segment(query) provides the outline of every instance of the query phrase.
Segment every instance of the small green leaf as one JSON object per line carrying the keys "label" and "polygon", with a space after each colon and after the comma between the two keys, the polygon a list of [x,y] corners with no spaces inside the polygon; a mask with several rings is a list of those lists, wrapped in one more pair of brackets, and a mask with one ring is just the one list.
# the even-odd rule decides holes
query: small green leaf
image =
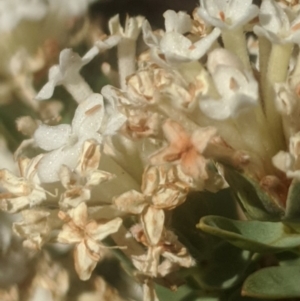
{"label": "small green leaf", "polygon": [[242,296],[241,293],[240,289],[236,291],[225,300],[230,301],[263,301],[265,300],[260,298],[258,299],[259,298],[255,298],[244,296]]}
{"label": "small green leaf", "polygon": [[286,298],[291,298],[300,297],[300,287],[299,283],[300,275],[300,266],[279,266],[271,267],[260,270],[254,273],[247,278],[243,286],[242,291],[242,295],[247,296],[258,298],[270,299],[274,299],[276,300]]}
{"label": "small green leaf", "polygon": [[284,219],[287,220],[296,221],[300,221],[300,183],[298,180],[294,179],[291,184],[289,188],[287,199],[286,209],[286,213]]}
{"label": "small green leaf", "polygon": [[225,171],[225,177],[231,188],[233,194],[236,199],[241,205],[246,214],[250,219],[261,220],[279,220],[284,214],[284,209],[275,198],[262,189],[257,181],[250,175],[240,173],[233,169],[226,166]]}
{"label": "small green leaf", "polygon": [[300,234],[293,232],[292,229],[280,222],[245,221],[238,221],[216,216],[208,216],[201,218],[200,223],[196,226],[203,231],[224,239],[234,245],[240,248],[251,251],[256,252],[281,251],[287,249],[291,249],[300,246]]}

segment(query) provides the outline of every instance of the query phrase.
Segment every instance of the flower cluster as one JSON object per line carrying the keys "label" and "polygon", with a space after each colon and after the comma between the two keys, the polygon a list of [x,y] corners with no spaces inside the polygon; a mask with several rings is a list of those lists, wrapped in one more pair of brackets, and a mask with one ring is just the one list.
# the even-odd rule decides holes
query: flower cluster
{"label": "flower cluster", "polygon": [[[229,186],[242,204],[247,217],[257,219],[287,218],[287,200],[291,194],[290,190],[300,179],[300,105],[300,58],[299,54],[300,34],[300,7],[287,1],[263,0],[260,8],[250,1],[226,0],[201,0],[192,17],[186,13],[169,10],[164,13],[165,30],[152,30],[148,21],[141,17],[128,17],[123,28],[117,15],[109,21],[110,36],[103,36],[82,56],[68,48],[60,52],[59,63],[49,69],[48,80],[37,94],[32,77],[41,67],[32,63],[38,60],[25,54],[13,57],[14,85],[23,86],[23,94],[27,91],[27,104],[35,110],[38,118],[22,117],[17,121],[18,129],[29,136],[19,147],[15,155],[19,170],[0,169],[0,206],[3,211],[22,214],[13,225],[14,232],[23,239],[23,245],[37,252],[47,244],[59,243],[73,246],[75,270],[81,280],[95,279],[93,272],[97,265],[112,249],[125,255],[131,266],[133,277],[143,286],[143,301],[157,301],[155,282],[176,289],[181,282],[172,275],[181,268],[191,268],[197,264],[190,251],[171,229],[172,211],[186,202],[190,192],[217,192]],[[100,94],[80,73],[82,68],[92,65],[97,56],[113,47],[117,47],[119,87],[103,86]],[[49,300],[61,300],[68,289],[68,274],[59,266],[51,266],[47,257],[42,260],[46,272],[42,278],[51,274],[63,279],[57,291],[55,281],[38,280],[34,294]],[[60,85],[70,94],[76,107],[72,122],[61,121],[60,110],[51,99]],[[19,19],[42,19],[47,13],[47,5],[37,1],[29,1],[28,6],[18,5],[17,17],[13,19],[16,24]],[[258,205],[246,199],[252,190],[259,200],[261,211],[256,215]],[[145,50],[136,57],[138,36],[142,36]],[[78,7],[68,2],[75,16],[80,5],[86,6],[88,1],[79,1]],[[102,68],[111,79],[113,68],[106,63]],[[1,16],[0,25],[15,27]],[[12,301],[16,293],[13,288],[9,292]],[[32,16],[31,6],[40,13]],[[244,190],[245,182],[252,186]]]}

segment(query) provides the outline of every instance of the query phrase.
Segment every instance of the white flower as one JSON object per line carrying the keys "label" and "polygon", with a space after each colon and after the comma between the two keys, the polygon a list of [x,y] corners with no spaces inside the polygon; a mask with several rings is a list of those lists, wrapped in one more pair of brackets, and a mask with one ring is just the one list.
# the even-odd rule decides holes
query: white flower
{"label": "white flower", "polygon": [[258,15],[259,9],[256,5],[252,4],[252,0],[200,0],[200,6],[198,10],[198,15],[202,18],[208,23],[216,27],[224,29],[234,29],[242,26],[246,24]]}
{"label": "white flower", "polygon": [[95,139],[98,143],[102,143],[102,136],[97,132],[101,126],[104,114],[103,101],[103,97],[99,94],[92,94],[89,98],[80,104],[77,109],[71,125],[63,124],[55,126],[41,125],[39,126],[34,135],[35,143],[41,148],[50,152],[44,155],[38,166],[38,173],[42,182],[54,182],[59,180],[59,172],[61,165],[65,165],[72,169],[76,166],[84,141],[91,139]]}
{"label": "white flower", "polygon": [[140,16],[133,18],[127,18],[125,23],[125,27],[122,26],[120,22],[119,15],[116,15],[110,19],[108,24],[110,33],[112,36],[115,35],[119,36],[123,38],[135,40],[138,38],[144,18]]}
{"label": "white flower", "polygon": [[143,25],[143,34],[145,42],[154,52],[161,51],[165,57],[168,63],[175,63],[186,62],[200,59],[207,51],[220,34],[220,30],[217,28],[212,31],[212,33],[194,43],[182,34],[191,30],[191,21],[187,15],[181,12],[176,15],[174,11],[168,11],[164,14],[165,20],[166,33],[161,37],[154,35],[148,22],[146,20]]}
{"label": "white flower", "polygon": [[261,6],[259,15],[260,25],[254,26],[254,32],[260,36],[264,36],[272,42],[281,44],[288,43],[293,43],[300,44],[300,14],[294,14],[291,10],[282,8],[278,3],[272,0],[264,0]]}
{"label": "white flower", "polygon": [[211,69],[213,80],[218,91],[221,96],[221,99],[204,99],[200,101],[200,108],[208,117],[218,120],[222,120],[230,118],[234,118],[246,110],[254,106],[258,105],[258,85],[251,73],[237,67],[241,65],[236,57],[236,63],[227,65],[228,62],[231,63],[233,58],[232,54],[225,50],[218,49],[210,53],[209,60],[214,61],[214,57],[220,57],[220,53],[225,52],[221,55],[224,58],[228,57],[228,61],[218,64],[211,63],[207,66],[212,66]]}
{"label": "white flower", "polygon": [[100,150],[100,146],[93,141],[88,140],[84,142],[81,155],[77,165],[73,171],[65,165],[62,165],[59,174],[62,184],[66,190],[62,195],[59,203],[61,207],[76,207],[81,203],[89,200],[91,195],[91,190],[93,186],[97,186],[102,183],[109,180],[113,179],[115,175],[98,169],[99,164],[101,156]]}
{"label": "white flower", "polygon": [[300,132],[298,132],[290,138],[289,145],[289,152],[279,151],[272,159],[272,161],[275,167],[276,167],[280,170],[286,173],[287,178],[294,178],[298,180],[299,182],[300,178]]}
{"label": "white flower", "polygon": [[[92,92],[91,90],[86,84],[79,72],[83,66],[90,62],[94,57],[96,53],[90,53],[82,58],[76,53],[75,53],[70,49],[64,49],[60,54],[59,61],[59,65],[52,66],[49,70],[49,79],[48,81],[41,90],[35,98],[39,100],[49,99],[53,95],[55,87],[59,85],[64,85],[70,92],[75,99],[85,100]],[[76,89],[77,95],[73,95],[72,90]],[[82,87],[81,92],[78,87],[78,86]]]}

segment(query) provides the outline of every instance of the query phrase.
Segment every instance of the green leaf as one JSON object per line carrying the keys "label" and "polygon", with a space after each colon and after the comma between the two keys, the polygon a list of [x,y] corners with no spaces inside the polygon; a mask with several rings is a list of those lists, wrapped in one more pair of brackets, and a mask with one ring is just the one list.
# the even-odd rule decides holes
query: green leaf
{"label": "green leaf", "polygon": [[197,262],[197,268],[194,274],[196,280],[198,280],[204,288],[211,290],[230,289],[242,280],[245,276],[247,269],[251,262],[251,252],[237,248],[225,241],[214,241],[214,244],[207,247],[207,251],[204,258],[200,261]]}
{"label": "green leaf", "polygon": [[300,234],[293,232],[292,229],[280,222],[245,221],[238,221],[216,216],[208,216],[201,218],[200,223],[196,226],[203,231],[224,239],[234,245],[240,248],[251,251],[256,252],[281,251],[287,249],[291,249],[300,246]]}
{"label": "green leaf", "polygon": [[300,287],[299,283],[300,275],[300,266],[279,266],[271,267],[260,270],[254,273],[247,278],[243,286],[242,291],[243,295],[257,298],[272,299],[276,300],[284,298],[291,298],[300,297]]}
{"label": "green leaf", "polygon": [[249,175],[242,173],[240,173],[229,167],[225,167],[225,177],[231,188],[233,194],[236,199],[241,205],[246,214],[250,219],[261,220],[279,220],[284,214],[284,208],[280,204],[277,199],[263,190],[259,184],[259,182]]}
{"label": "green leaf", "polygon": [[214,301],[220,301],[220,298],[215,294],[208,293],[201,291],[192,289],[192,288],[187,285],[183,285],[179,287],[176,291],[172,291],[159,285],[156,285],[155,287],[157,295],[160,301]]}
{"label": "green leaf", "polygon": [[172,228],[178,236],[180,241],[184,244],[195,259],[197,264],[196,268],[181,271],[189,282],[192,285],[215,291],[215,290],[228,289],[240,282],[245,276],[244,274],[250,262],[250,252],[239,249],[225,241],[197,230],[196,225],[202,216],[213,214],[217,215],[226,214],[227,217],[236,218],[236,204],[232,198],[228,188],[217,193],[200,192],[189,195],[187,201],[172,212]]}
{"label": "green leaf", "polygon": [[287,199],[286,208],[286,213],[284,219],[286,220],[290,220],[296,222],[296,221],[300,221],[300,183],[298,180],[294,179],[291,184],[289,188]]}
{"label": "green leaf", "polygon": [[230,301],[263,301],[265,300],[260,298],[258,299],[259,298],[255,298],[244,296],[242,296],[241,293],[240,289],[236,291],[225,300]]}

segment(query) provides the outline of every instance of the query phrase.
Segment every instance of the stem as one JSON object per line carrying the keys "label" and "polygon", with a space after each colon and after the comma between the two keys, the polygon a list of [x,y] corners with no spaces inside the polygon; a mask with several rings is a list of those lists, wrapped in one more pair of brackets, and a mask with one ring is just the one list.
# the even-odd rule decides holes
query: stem
{"label": "stem", "polygon": [[274,140],[277,150],[281,149],[285,145],[284,140],[281,117],[276,108],[274,98],[276,97],[274,89],[274,84],[276,83],[285,82],[287,77],[289,62],[293,46],[292,44],[273,44],[269,60],[267,72],[266,82],[263,88],[263,99],[265,107],[265,112],[268,124]]}
{"label": "stem", "polygon": [[126,88],[126,77],[134,73],[136,69],[135,54],[136,56],[136,42],[134,39],[124,38],[119,42],[118,47],[118,62],[119,78],[121,89],[125,90]]}
{"label": "stem", "polygon": [[300,82],[300,52],[299,52],[297,57],[297,61],[291,77],[290,86],[291,84],[292,89],[296,89],[297,86]]}
{"label": "stem", "polygon": [[77,103],[81,103],[82,102],[90,96],[93,92],[91,88],[80,74],[79,73],[76,77],[76,80],[75,80],[71,83],[64,82],[64,86],[66,89],[72,96]]}
{"label": "stem", "polygon": [[243,27],[240,27],[233,30],[222,30],[222,37],[224,45],[226,49],[231,51],[236,54],[243,63],[245,68],[249,70],[251,70],[252,69],[250,63],[249,57],[247,49],[246,41],[243,29]]}
{"label": "stem", "polygon": [[[271,50],[272,45],[270,41],[266,38],[261,36],[258,37],[259,41],[259,61],[260,81],[260,92],[262,96],[262,101],[264,98],[264,93],[263,89],[266,85],[267,81],[268,61]],[[264,112],[265,110],[265,106],[263,102],[263,100],[261,104],[262,105]]]}

